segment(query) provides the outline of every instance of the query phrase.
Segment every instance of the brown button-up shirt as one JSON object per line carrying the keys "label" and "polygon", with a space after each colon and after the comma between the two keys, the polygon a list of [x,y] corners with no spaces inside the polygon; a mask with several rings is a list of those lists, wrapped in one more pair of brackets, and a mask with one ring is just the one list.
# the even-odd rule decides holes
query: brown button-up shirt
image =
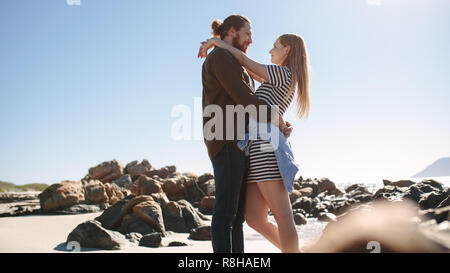
{"label": "brown button-up shirt", "polygon": [[[258,111],[260,105],[268,106],[267,113],[264,117],[257,112],[256,116],[252,116],[257,120],[271,122],[271,115],[270,106],[259,100],[249,85],[250,81],[248,74],[234,57],[228,50],[221,48],[215,48],[208,55],[202,67],[202,82],[203,86],[202,101],[203,112],[208,105],[218,105],[222,111],[222,119],[218,125],[222,125],[222,129],[223,135],[221,139],[216,139],[208,140],[205,136],[205,124],[210,120],[214,118],[216,114],[207,115],[203,114],[204,141],[207,147],[209,157],[212,160],[220,151],[227,142],[233,142],[235,145],[239,139],[243,139],[243,135],[238,135],[237,128],[237,119],[238,115],[234,113],[234,120],[230,121],[234,129],[233,139],[226,138],[227,134],[226,122],[227,124],[226,105],[233,105],[231,106],[241,105],[245,108],[249,105],[254,105]],[[248,122],[249,114],[245,114],[245,132],[248,132]]]}

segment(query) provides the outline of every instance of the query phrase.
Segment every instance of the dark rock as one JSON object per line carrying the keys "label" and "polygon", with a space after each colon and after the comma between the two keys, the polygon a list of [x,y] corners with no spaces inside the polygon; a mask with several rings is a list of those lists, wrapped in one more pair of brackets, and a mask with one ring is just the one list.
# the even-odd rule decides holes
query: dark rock
{"label": "dark rock", "polygon": [[140,241],[143,236],[142,234],[135,232],[130,232],[125,235],[125,238],[132,243],[137,244],[139,244]]}
{"label": "dark rock", "polygon": [[307,221],[303,214],[299,213],[295,213],[294,216],[294,221],[296,225],[302,225],[307,224]]}
{"label": "dark rock", "polygon": [[299,213],[303,215],[306,215],[306,212],[302,209],[294,209],[292,210],[294,215],[297,213]]}
{"label": "dark rock", "polygon": [[435,188],[430,185],[431,184],[426,183],[418,182],[420,183],[416,183],[417,188],[422,192],[424,193],[428,193],[436,191],[438,191],[439,190]]}
{"label": "dark rock", "polygon": [[188,246],[188,244],[183,242],[175,241],[173,241],[169,243],[168,246],[169,247],[173,247],[184,246]]}
{"label": "dark rock", "polygon": [[185,224],[188,229],[198,228],[204,224],[202,219],[198,212],[195,209],[190,203],[185,200],[179,200],[178,203],[182,209],[182,213]]}
{"label": "dark rock", "polygon": [[290,202],[293,203],[299,198],[302,196],[302,193],[298,190],[293,189],[291,193],[289,193]]}
{"label": "dark rock", "polygon": [[158,232],[164,233],[165,229],[162,210],[160,206],[156,201],[148,200],[149,201],[144,201],[137,204],[133,206],[133,214],[134,214],[144,221],[150,226]]}
{"label": "dark rock", "polygon": [[170,201],[167,205],[163,212],[164,223],[166,230],[170,230],[175,232],[186,233],[190,231],[190,230],[186,225],[183,216],[183,214],[181,206],[175,201]]}
{"label": "dark rock", "polygon": [[106,229],[101,226],[100,222],[94,220],[90,220],[80,224],[68,235],[66,243],[73,241],[78,242],[82,247],[91,248],[95,248],[109,250],[115,250],[123,248],[129,244],[123,235],[118,232],[112,231]]}
{"label": "dark rock", "polygon": [[352,192],[363,193],[370,193],[370,192],[367,188],[367,187],[362,184],[353,184],[345,189],[345,192],[348,193]]}
{"label": "dark rock", "polygon": [[125,234],[135,232],[144,235],[156,232],[150,225],[143,220],[137,216],[133,214],[128,214],[123,217],[120,228],[119,229],[120,233]]}
{"label": "dark rock", "polygon": [[372,200],[372,194],[368,193],[359,193],[361,194],[357,194],[353,196],[352,197],[352,198],[360,202],[367,202]]}
{"label": "dark rock", "polygon": [[197,182],[199,186],[203,185],[203,183],[209,180],[214,179],[214,175],[213,175],[209,173],[206,173],[202,175],[198,177],[198,178]]}
{"label": "dark rock", "polygon": [[22,216],[29,215],[36,215],[41,213],[40,203],[38,199],[34,200],[26,200],[17,202],[0,204],[0,217]]}
{"label": "dark rock", "polygon": [[196,180],[197,179],[188,177],[185,181],[184,190],[185,190],[184,195],[186,200],[193,204],[196,202],[200,203],[204,195],[205,196],[206,195],[201,189],[196,181]]}
{"label": "dark rock", "polygon": [[318,220],[326,222],[336,222],[337,220],[336,216],[334,214],[330,213],[323,212],[319,214],[318,219]]}
{"label": "dark rock", "polygon": [[438,207],[438,208],[442,208],[448,206],[450,206],[450,196],[448,197],[441,202]]}
{"label": "dark rock", "polygon": [[206,194],[204,195],[210,196],[214,196],[215,194],[215,180],[213,179],[211,179],[203,183],[200,187],[200,189]]}
{"label": "dark rock", "polygon": [[215,204],[215,196],[204,196],[202,200],[201,201],[200,212],[211,215],[213,212]]}
{"label": "dark rock", "polygon": [[318,183],[318,187],[317,192],[319,193],[327,191],[330,192],[336,189],[336,187],[335,183],[328,179],[329,178],[324,177],[322,178],[321,178],[317,181]]}
{"label": "dark rock", "polygon": [[449,196],[448,192],[442,192],[434,193],[436,192],[431,192],[421,197],[419,204],[422,210],[423,209],[437,208],[441,202],[443,202],[446,198],[450,197]]}
{"label": "dark rock", "polygon": [[119,220],[119,216],[120,216],[123,210],[129,201],[135,197],[134,195],[129,195],[104,211],[101,215],[95,218],[95,220],[99,221],[105,229],[114,229],[114,224]]}
{"label": "dark rock", "polygon": [[141,175],[144,174],[152,169],[152,166],[147,159],[143,159],[141,163],[139,163],[139,165],[137,160],[135,160],[127,164],[124,170],[125,173],[130,175],[131,179],[135,179]]}
{"label": "dark rock", "polygon": [[415,184],[415,182],[410,180],[401,180],[392,182],[388,180],[383,179],[383,183],[385,186],[390,185],[398,187],[410,187],[410,186]]}
{"label": "dark rock", "polygon": [[450,206],[445,206],[447,207],[444,207],[436,209],[431,209],[419,211],[419,215],[424,219],[432,219],[436,220],[437,223],[440,223],[444,221],[450,221]]}
{"label": "dark rock", "polygon": [[157,247],[161,246],[162,237],[163,237],[161,233],[155,232],[156,233],[147,234],[142,237],[139,243],[139,246],[150,247]]}
{"label": "dark rock", "polygon": [[76,204],[62,210],[51,211],[46,214],[65,214],[70,215],[98,212],[104,209],[104,205],[96,205],[80,204]]}
{"label": "dark rock", "polygon": [[5,203],[10,203],[23,201],[32,200],[39,200],[38,195],[41,193],[37,191],[30,191],[28,192],[0,192],[0,204]]}
{"label": "dark rock", "polygon": [[113,181],[112,183],[117,185],[118,186],[122,188],[127,188],[127,186],[133,183],[132,180],[131,176],[128,174],[126,174]]}
{"label": "dark rock", "polygon": [[323,203],[315,203],[315,204],[309,213],[309,216],[316,217],[320,217],[318,216],[322,213],[327,213],[328,211],[326,207]]}
{"label": "dark rock", "polygon": [[191,230],[190,233],[189,238],[193,240],[211,240],[211,227],[206,225],[202,226],[200,226]]}
{"label": "dark rock", "polygon": [[444,190],[443,184],[439,182],[432,179],[426,179],[419,182],[422,184],[429,185],[434,188],[440,191]]}
{"label": "dark rock", "polygon": [[307,197],[301,197],[296,200],[292,206],[293,209],[301,209],[305,211],[307,213],[309,213],[313,207],[313,202],[311,198]]}
{"label": "dark rock", "polygon": [[410,186],[403,196],[402,198],[405,199],[409,199],[417,203],[419,203],[420,198],[421,200],[421,195],[424,193],[415,185],[411,186]]}

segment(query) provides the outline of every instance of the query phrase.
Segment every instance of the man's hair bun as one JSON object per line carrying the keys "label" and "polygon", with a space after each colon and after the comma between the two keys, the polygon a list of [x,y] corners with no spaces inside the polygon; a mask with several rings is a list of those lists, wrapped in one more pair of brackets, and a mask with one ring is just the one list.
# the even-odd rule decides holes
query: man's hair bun
{"label": "man's hair bun", "polygon": [[211,27],[213,31],[212,34],[215,36],[220,36],[222,31],[222,26],[223,22],[221,20],[217,19],[213,21]]}

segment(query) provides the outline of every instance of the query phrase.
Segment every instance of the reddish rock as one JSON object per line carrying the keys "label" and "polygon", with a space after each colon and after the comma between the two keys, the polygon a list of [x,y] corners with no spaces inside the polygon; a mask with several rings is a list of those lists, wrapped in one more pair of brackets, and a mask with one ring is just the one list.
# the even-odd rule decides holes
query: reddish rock
{"label": "reddish rock", "polygon": [[47,211],[61,209],[66,208],[85,200],[85,192],[81,181],[76,181],[66,180],[61,182],[54,184],[45,189],[42,193],[38,195],[40,202],[41,208],[43,211]]}
{"label": "reddish rock", "polygon": [[143,174],[144,174],[152,169],[152,166],[147,159],[144,159],[139,165],[137,160],[131,162],[127,164],[125,168],[125,172],[130,175],[133,179]]}
{"label": "reddish rock", "polygon": [[119,178],[123,175],[123,167],[121,163],[119,161],[115,160],[110,160],[112,161],[106,161],[96,166],[89,169],[89,177],[92,179],[97,179],[101,181],[102,182],[111,182]]}
{"label": "reddish rock", "polygon": [[212,214],[214,208],[215,202],[215,197],[213,196],[205,196],[201,201],[201,212],[207,214]]}
{"label": "reddish rock", "polygon": [[184,191],[185,187],[184,186],[185,178],[183,177],[179,177],[177,178],[170,178],[163,181],[163,185],[162,186],[163,190],[171,200],[177,200],[184,199],[185,196]]}
{"label": "reddish rock", "polygon": [[85,191],[85,196],[87,200],[91,203],[96,204],[107,203],[109,199],[104,186],[103,187],[103,183],[98,180],[90,180],[84,185]]}
{"label": "reddish rock", "polygon": [[144,175],[140,175],[136,182],[137,190],[138,195],[149,195],[153,193],[157,193],[162,192],[162,188],[160,182],[157,181]]}

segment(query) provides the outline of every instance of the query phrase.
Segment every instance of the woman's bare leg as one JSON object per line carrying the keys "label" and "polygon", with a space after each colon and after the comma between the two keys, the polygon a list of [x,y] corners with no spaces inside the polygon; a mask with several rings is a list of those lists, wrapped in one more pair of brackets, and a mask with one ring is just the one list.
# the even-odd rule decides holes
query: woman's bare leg
{"label": "woman's bare leg", "polygon": [[265,201],[265,202],[272,212],[277,223],[278,227],[279,240],[282,252],[299,252],[299,242],[290,202],[288,193],[285,188],[281,180],[276,180],[274,181],[268,181],[256,183],[261,194]]}
{"label": "woman's bare leg", "polygon": [[256,183],[248,183],[246,193],[246,221],[248,225],[263,236],[278,248],[281,250],[280,238],[279,237],[278,227],[272,223],[268,219],[268,210],[269,208]]}

